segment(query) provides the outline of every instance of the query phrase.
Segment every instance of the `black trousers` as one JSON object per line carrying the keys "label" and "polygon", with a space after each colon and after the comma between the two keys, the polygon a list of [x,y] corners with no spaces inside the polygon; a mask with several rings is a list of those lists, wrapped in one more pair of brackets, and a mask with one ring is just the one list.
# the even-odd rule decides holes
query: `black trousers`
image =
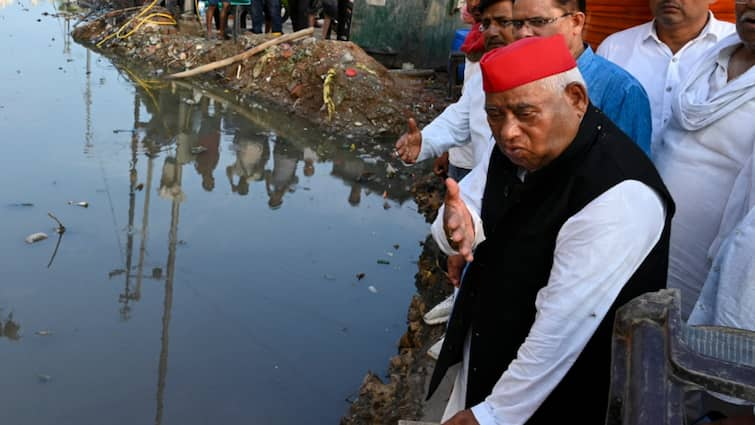
{"label": "black trousers", "polygon": [[289,14],[292,21],[293,30],[298,31],[307,28],[309,25],[308,18],[309,4],[309,0],[289,0],[288,4],[289,8]]}

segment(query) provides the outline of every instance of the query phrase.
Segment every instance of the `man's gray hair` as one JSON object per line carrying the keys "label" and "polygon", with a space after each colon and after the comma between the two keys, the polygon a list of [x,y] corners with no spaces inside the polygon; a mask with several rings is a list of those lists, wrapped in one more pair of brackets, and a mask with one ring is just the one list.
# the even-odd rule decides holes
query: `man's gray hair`
{"label": "man's gray hair", "polygon": [[576,67],[567,71],[544,78],[539,81],[543,86],[543,87],[551,90],[555,92],[561,92],[569,85],[573,83],[578,83],[587,89],[586,84],[578,68]]}

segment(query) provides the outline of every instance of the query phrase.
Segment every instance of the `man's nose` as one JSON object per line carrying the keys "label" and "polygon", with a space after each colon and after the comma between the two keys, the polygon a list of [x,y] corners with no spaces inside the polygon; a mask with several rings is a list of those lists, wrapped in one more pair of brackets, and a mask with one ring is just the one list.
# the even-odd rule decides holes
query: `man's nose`
{"label": "man's nose", "polygon": [[499,134],[502,141],[509,141],[514,139],[521,134],[521,130],[516,120],[506,119],[502,124],[500,128]]}
{"label": "man's nose", "polygon": [[535,35],[531,28],[527,25],[523,25],[513,30],[515,40],[519,40],[524,38],[531,37]]}

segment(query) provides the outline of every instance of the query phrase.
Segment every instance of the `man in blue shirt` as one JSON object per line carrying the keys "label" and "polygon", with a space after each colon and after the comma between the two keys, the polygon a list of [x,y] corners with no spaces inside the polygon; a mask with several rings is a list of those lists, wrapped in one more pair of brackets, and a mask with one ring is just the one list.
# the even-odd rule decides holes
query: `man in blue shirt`
{"label": "man in blue shirt", "polygon": [[616,64],[594,54],[593,50],[583,41],[582,34],[585,23],[585,0],[514,0],[512,24],[516,40],[532,36],[548,37],[560,33],[565,37],[569,48],[587,85],[588,94],[592,103],[600,109],[625,133],[649,155],[651,142],[652,126],[649,99],[641,84],[630,74]]}

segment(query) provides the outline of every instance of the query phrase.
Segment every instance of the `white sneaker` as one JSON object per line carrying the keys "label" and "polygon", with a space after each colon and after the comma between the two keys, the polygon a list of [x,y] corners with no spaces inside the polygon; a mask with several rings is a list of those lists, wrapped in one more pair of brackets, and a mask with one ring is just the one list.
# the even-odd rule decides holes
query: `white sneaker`
{"label": "white sneaker", "polygon": [[441,350],[444,340],[444,336],[443,336],[435,343],[428,349],[427,354],[432,358],[436,360],[437,360]]}
{"label": "white sneaker", "polygon": [[428,312],[424,316],[423,318],[426,324],[431,325],[443,323],[449,320],[454,304],[454,298],[453,294],[447,298],[434,307]]}

